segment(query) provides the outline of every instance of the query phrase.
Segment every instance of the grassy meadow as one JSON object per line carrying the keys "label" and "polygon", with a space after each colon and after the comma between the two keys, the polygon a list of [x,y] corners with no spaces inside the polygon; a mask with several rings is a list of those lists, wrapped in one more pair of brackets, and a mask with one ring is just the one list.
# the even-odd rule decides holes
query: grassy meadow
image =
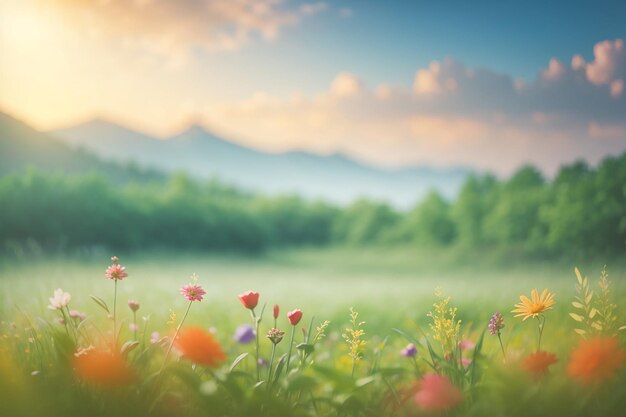
{"label": "grassy meadow", "polygon": [[[376,331],[389,331],[388,326],[400,319],[411,320],[423,324],[434,300],[433,295],[436,288],[451,296],[455,305],[461,307],[459,313],[465,321],[487,320],[493,311],[509,311],[520,296],[535,288],[548,288],[557,294],[557,310],[568,311],[567,303],[574,294],[575,277],[573,270],[576,265],[592,279],[597,277],[606,262],[616,294],[626,299],[626,264],[620,261],[577,264],[571,261],[549,261],[501,258],[494,254],[457,250],[428,250],[403,247],[399,248],[351,248],[274,250],[259,256],[167,253],[138,253],[122,257],[131,277],[120,284],[118,294],[122,302],[131,298],[141,301],[142,311],[152,313],[156,325],[167,320],[169,308],[183,308],[185,299],[176,300],[177,291],[195,273],[207,292],[202,310],[190,319],[209,324],[211,320],[237,320],[230,312],[237,312],[241,321],[246,320],[245,311],[241,311],[236,295],[248,289],[259,291],[270,308],[275,302],[287,309],[299,308],[337,323],[346,318],[349,307],[353,306],[371,315],[367,320]],[[97,307],[87,295],[94,294],[106,299],[113,296],[111,283],[104,278],[108,257],[91,255],[66,258],[45,256],[36,259],[6,260],[0,265],[0,303],[5,314],[10,313],[17,304],[26,311],[49,314],[46,301],[54,289],[60,287],[74,295],[72,305],[80,311],[94,312]]]}
{"label": "grassy meadow", "polygon": [[[209,329],[225,351],[226,358],[222,373],[241,353],[250,353],[236,367],[247,375],[254,375],[253,344],[240,344],[232,338],[236,327],[250,321],[250,316],[236,296],[250,289],[260,292],[259,310],[268,303],[260,328],[260,357],[268,361],[271,355],[271,344],[264,336],[273,325],[271,307],[277,303],[281,309],[277,327],[290,332],[286,312],[300,307],[304,313],[301,325],[306,328],[314,315],[313,329],[325,320],[331,320],[324,339],[315,348],[313,364],[286,375],[274,394],[262,400],[256,397],[239,399],[250,408],[219,409],[215,415],[423,415],[412,401],[402,400],[403,387],[411,386],[412,374],[424,375],[435,360],[427,345],[437,346],[430,326],[436,287],[451,298],[450,305],[458,307],[457,318],[461,320],[459,339],[481,344],[479,355],[469,357],[481,364],[484,381],[466,386],[466,403],[442,413],[453,415],[518,415],[512,409],[528,402],[537,415],[571,415],[572,410],[591,410],[603,416],[617,406],[615,393],[603,407],[589,408],[588,400],[568,408],[557,405],[568,396],[577,397],[575,384],[565,386],[568,357],[581,338],[573,332],[577,324],[570,316],[576,281],[572,261],[544,261],[510,257],[504,262],[500,254],[453,250],[421,250],[405,247],[389,248],[347,248],[278,250],[255,256],[183,254],[162,252],[118,254],[129,276],[118,282],[117,311],[120,344],[135,339],[129,327],[133,316],[126,302],[130,299],[138,300],[138,353],[132,352],[127,357],[153,372],[164,359],[149,341],[156,330],[161,337],[171,335],[189,303],[178,291],[195,272],[207,295],[193,305],[184,325]],[[48,299],[57,287],[72,294],[70,307],[87,314],[81,331],[97,333],[104,339],[112,336],[110,317],[88,296],[97,295],[112,308],[115,284],[104,276],[109,256],[94,254],[70,257],[39,256],[34,259],[3,259],[0,268],[0,310],[3,318],[0,329],[6,347],[13,347],[0,370],[7,373],[9,359],[17,354],[20,371],[34,379],[45,373],[27,341],[38,327],[39,338],[54,340],[48,348],[53,352],[64,327],[56,322],[59,312],[48,309]],[[129,394],[96,387],[71,385],[72,377],[55,372],[53,378],[73,389],[61,399],[50,397],[50,387],[41,391],[44,410],[22,404],[15,399],[38,386],[19,391],[20,383],[4,390],[3,405],[13,415],[69,415],[86,412],[102,415],[132,415],[156,399],[146,395],[142,384],[134,392],[137,407],[121,407]],[[523,358],[534,350],[537,342],[537,326],[534,319],[523,322],[509,313],[522,294],[529,295],[532,288],[547,288],[556,295],[555,309],[545,312],[546,322],[541,348],[557,355],[559,361],[550,368],[552,374],[539,381],[505,373],[498,339],[486,330],[492,313],[502,311],[506,324],[501,334],[510,367],[517,369]],[[171,359],[169,389],[194,401],[181,409],[179,405],[149,411],[155,415],[213,415],[201,406],[232,396],[209,381],[230,381],[217,370],[208,373],[184,366],[184,359]],[[366,341],[351,384],[349,348],[342,336],[350,325],[349,307],[358,311]],[[613,299],[622,307],[626,299],[626,264],[614,260],[608,264]],[[503,401],[524,383],[541,384],[548,397],[535,389],[525,391],[525,398],[500,407],[496,414],[484,414],[489,401]],[[320,382],[316,388],[305,386],[320,398],[327,396],[330,405],[307,405],[289,387],[304,384],[302,377]],[[595,286],[604,262],[577,265]],[[415,365],[399,353],[413,337],[418,346]],[[85,389],[92,396],[114,399],[108,406],[85,398]],[[383,406],[392,394],[399,406]],[[279,356],[286,353],[288,344],[277,345]],[[618,310],[618,324],[626,323],[626,315]],[[139,359],[147,352],[152,355],[148,363]],[[392,329],[405,331],[409,339]],[[465,379],[471,367],[462,370]],[[279,399],[280,407],[268,399]],[[297,331],[296,344],[303,338]],[[502,392],[502,384],[511,385]]]}

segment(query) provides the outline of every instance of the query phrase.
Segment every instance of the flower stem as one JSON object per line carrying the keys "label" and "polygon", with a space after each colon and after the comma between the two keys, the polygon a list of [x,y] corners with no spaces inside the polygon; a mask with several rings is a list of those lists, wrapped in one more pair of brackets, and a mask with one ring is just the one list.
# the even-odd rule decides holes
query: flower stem
{"label": "flower stem", "polygon": [[272,372],[272,369],[275,356],[276,344],[273,343],[272,345],[272,349],[271,358],[269,363],[268,376],[267,387],[268,385],[268,390],[270,389]]}
{"label": "flower stem", "polygon": [[69,331],[68,328],[68,319],[62,307],[60,310],[62,314],[63,318],[63,323],[68,337],[70,337]]}
{"label": "flower stem", "polygon": [[114,282],[114,294],[113,315],[113,322],[114,324],[113,329],[114,345],[117,345],[117,335],[116,314],[116,309],[117,289],[117,285],[118,281],[117,278]]}
{"label": "flower stem", "polygon": [[190,310],[191,304],[192,306],[193,301],[190,301],[190,302],[184,315],[180,323],[177,327],[175,334],[170,343],[166,352],[165,358],[162,366],[159,372],[159,374],[162,372],[165,367],[170,353],[181,328]]}
{"label": "flower stem", "polygon": [[497,334],[500,345],[502,351],[503,357],[504,362],[506,363],[506,355],[502,340],[501,339],[501,332],[500,334],[499,330]]}
{"label": "flower stem", "polygon": [[136,315],[136,311],[133,311],[133,321],[134,327],[133,325],[134,335],[134,339],[136,342],[137,338],[137,326]]}
{"label": "flower stem", "polygon": [[355,370],[356,362],[353,356],[352,361],[351,374],[351,378],[354,378],[354,374]]}
{"label": "flower stem", "polygon": [[538,346],[537,350],[540,351],[542,336],[545,325],[545,316],[537,316],[538,324],[539,337],[538,338]]}
{"label": "flower stem", "polygon": [[295,330],[296,326],[294,325],[292,325],[292,331],[290,341],[289,352],[287,358],[286,371],[285,375],[287,375],[289,371],[290,367],[290,361],[292,354],[293,343],[295,334]]}
{"label": "flower stem", "polygon": [[251,314],[255,327],[255,356],[256,364],[257,378],[257,382],[261,381],[260,380],[260,376],[259,353],[259,321],[256,316],[254,309],[251,309]]}

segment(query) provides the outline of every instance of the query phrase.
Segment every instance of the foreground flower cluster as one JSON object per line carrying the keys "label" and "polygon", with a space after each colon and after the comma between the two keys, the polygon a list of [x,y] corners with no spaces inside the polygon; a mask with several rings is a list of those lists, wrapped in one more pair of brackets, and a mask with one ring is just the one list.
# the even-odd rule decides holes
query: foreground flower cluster
{"label": "foreground flower cluster", "polygon": [[[149,315],[142,316],[141,300],[127,300],[125,313],[117,311],[118,286],[131,277],[115,256],[103,276],[113,282],[111,293],[90,296],[102,313],[89,314],[70,308],[76,297],[61,289],[55,289],[47,307],[53,320],[33,320],[24,313],[22,337],[16,324],[2,325],[3,340],[0,346],[0,377],[0,391],[9,415],[24,415],[285,416],[320,416],[517,415],[530,398],[553,407],[531,411],[529,415],[618,415],[626,406],[624,366],[626,351],[621,340],[617,306],[612,300],[607,272],[603,271],[596,297],[588,280],[576,272],[578,282],[570,316],[576,326],[565,345],[543,335],[550,333],[558,297],[547,289],[522,295],[509,314],[496,312],[481,325],[465,326],[451,300],[438,289],[432,311],[425,315],[429,330],[393,328],[386,337],[370,334],[358,311],[352,308],[344,323],[334,328],[328,320],[319,320],[297,307],[282,314],[280,304],[273,304],[268,324],[264,316],[267,304],[260,293],[252,290],[238,294],[241,323],[231,329],[221,324],[218,317],[203,325],[187,324],[191,316],[198,324],[199,304],[210,296],[195,275],[179,291],[184,308],[170,311],[167,327],[154,326]],[[20,400],[38,397],[38,402]]]}

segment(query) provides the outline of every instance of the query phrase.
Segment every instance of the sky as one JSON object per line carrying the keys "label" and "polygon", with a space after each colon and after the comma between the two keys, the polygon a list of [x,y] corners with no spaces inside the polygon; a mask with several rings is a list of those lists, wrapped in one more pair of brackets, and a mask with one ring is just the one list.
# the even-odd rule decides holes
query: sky
{"label": "sky", "polygon": [[333,1],[257,0],[0,0],[0,108],[41,130],[52,130],[99,117],[157,136],[166,137],[194,122],[238,143],[266,151],[304,150],[322,154],[343,153],[363,162],[386,168],[423,164],[440,167],[468,166],[506,176],[525,163],[534,163],[550,176],[563,164],[582,158],[592,163],[626,149],[626,1],[457,1],[339,0]]}

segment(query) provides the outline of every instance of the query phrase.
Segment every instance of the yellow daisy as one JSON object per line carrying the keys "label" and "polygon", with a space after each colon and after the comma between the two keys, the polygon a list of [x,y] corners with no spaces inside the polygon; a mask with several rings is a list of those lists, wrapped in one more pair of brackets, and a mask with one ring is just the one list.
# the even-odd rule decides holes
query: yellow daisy
{"label": "yellow daisy", "polygon": [[531,299],[523,295],[520,298],[521,302],[515,305],[516,309],[512,310],[513,313],[519,313],[514,316],[517,317],[523,317],[524,321],[531,317],[536,317],[540,314],[552,308],[555,303],[554,298],[554,294],[549,293],[545,288],[540,297],[536,288],[531,293]]}

